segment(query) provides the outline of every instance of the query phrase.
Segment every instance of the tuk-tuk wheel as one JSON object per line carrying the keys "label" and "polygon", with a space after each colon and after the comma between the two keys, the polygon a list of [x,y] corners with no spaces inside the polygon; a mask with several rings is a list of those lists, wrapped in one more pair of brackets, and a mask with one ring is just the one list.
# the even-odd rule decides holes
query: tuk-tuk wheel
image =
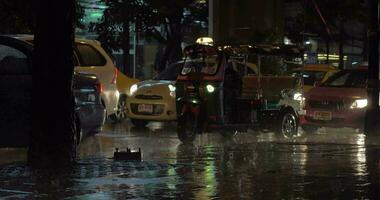
{"label": "tuk-tuk wheel", "polygon": [[293,138],[298,136],[298,123],[297,116],[293,113],[295,112],[288,111],[284,111],[286,112],[283,112],[280,118],[280,133],[286,138]]}
{"label": "tuk-tuk wheel", "polygon": [[178,126],[177,130],[178,138],[179,138],[181,142],[185,143],[194,141],[197,133],[199,132],[199,126],[197,117],[192,113],[190,112],[186,112],[179,118],[178,122]]}

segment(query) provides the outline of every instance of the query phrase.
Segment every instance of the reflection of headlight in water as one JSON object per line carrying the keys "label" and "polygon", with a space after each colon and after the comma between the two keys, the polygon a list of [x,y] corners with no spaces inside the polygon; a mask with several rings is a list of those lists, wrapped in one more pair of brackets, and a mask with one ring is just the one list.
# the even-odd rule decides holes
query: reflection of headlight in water
{"label": "reflection of headlight in water", "polygon": [[[358,165],[361,165],[366,163],[366,155],[365,138],[366,138],[365,134],[358,134],[356,143],[358,146],[357,153],[356,158],[357,156]],[[366,173],[362,171],[364,170],[358,169],[357,168],[358,173],[363,172],[361,173]],[[361,166],[357,167],[358,168]]]}
{"label": "reflection of headlight in water", "polygon": [[353,166],[356,172],[355,176],[364,176],[368,175],[368,171],[366,163],[367,162],[366,155],[366,150],[365,141],[366,137],[365,134],[358,134],[356,143],[358,146],[357,145],[356,161],[353,162],[354,165]]}
{"label": "reflection of headlight in water", "polygon": [[357,137],[356,144],[359,145],[365,145],[365,138],[366,138],[365,134],[358,134]]}

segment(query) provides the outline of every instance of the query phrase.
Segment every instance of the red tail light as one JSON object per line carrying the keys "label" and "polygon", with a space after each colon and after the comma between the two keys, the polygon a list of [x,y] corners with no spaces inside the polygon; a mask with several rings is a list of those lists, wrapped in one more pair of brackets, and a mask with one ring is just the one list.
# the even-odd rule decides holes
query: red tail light
{"label": "red tail light", "polygon": [[97,87],[100,95],[103,91],[102,84],[100,81],[97,85]]}
{"label": "red tail light", "polygon": [[116,66],[115,65],[113,77],[111,84],[116,84],[118,74],[118,70]]}

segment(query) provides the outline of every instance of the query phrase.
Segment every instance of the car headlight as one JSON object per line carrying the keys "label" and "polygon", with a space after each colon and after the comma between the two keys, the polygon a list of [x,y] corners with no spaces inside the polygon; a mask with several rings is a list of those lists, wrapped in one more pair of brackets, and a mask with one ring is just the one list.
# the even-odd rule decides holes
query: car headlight
{"label": "car headlight", "polygon": [[130,94],[131,96],[136,92],[138,88],[137,84],[135,84],[131,86],[130,90]]}
{"label": "car headlight", "polygon": [[174,85],[170,84],[168,86],[170,93],[169,92],[170,96],[175,98],[176,96],[176,92],[175,94],[176,88]]}
{"label": "car headlight", "polygon": [[174,85],[170,84],[168,86],[170,92],[175,92],[176,91],[176,87]]}
{"label": "car headlight", "polygon": [[358,99],[354,101],[350,107],[352,109],[361,108],[365,108],[367,106],[368,102],[368,100],[366,99]]}
{"label": "car headlight", "polygon": [[206,88],[209,93],[213,93],[215,91],[215,87],[211,85],[207,85]]}

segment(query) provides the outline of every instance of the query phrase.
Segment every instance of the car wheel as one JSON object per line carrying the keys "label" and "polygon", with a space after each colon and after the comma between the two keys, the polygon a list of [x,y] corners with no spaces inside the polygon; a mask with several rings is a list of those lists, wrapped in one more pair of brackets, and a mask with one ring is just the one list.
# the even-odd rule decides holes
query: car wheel
{"label": "car wheel", "polygon": [[127,114],[126,101],[127,97],[124,95],[120,97],[117,107],[117,111],[115,115],[116,119],[116,121],[120,122],[125,120],[127,118]]}
{"label": "car wheel", "polygon": [[310,125],[303,125],[302,128],[305,133],[309,134],[313,134],[317,132],[318,131],[318,127]]}
{"label": "car wheel", "polygon": [[280,122],[279,131],[285,138],[292,138],[297,137],[298,133],[298,122],[297,117],[294,112],[290,111],[285,111],[281,114],[280,118]]}
{"label": "car wheel", "polygon": [[177,130],[178,137],[182,143],[190,143],[194,141],[197,133],[199,132],[199,127],[197,118],[193,113],[189,112],[185,112],[180,118],[178,121],[178,125]]}
{"label": "car wheel", "polygon": [[131,119],[132,124],[136,127],[145,127],[149,122],[145,120],[137,119]]}

